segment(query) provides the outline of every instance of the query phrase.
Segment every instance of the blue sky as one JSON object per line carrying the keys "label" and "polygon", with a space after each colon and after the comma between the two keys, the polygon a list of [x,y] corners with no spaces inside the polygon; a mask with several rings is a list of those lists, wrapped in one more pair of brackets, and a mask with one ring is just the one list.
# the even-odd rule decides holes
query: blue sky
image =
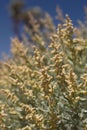
{"label": "blue sky", "polygon": [[[84,18],[84,12],[83,7],[87,5],[87,0],[25,0],[25,2],[27,6],[27,7],[31,7],[38,6],[42,8],[44,10],[48,11],[53,18],[55,17],[56,13],[56,6],[59,5],[60,5],[61,9],[63,10],[64,14],[69,14],[69,15],[71,18],[75,26],[76,24],[76,22],[78,19],[83,20]],[[12,26],[11,19],[10,19],[7,7],[8,3],[9,5],[9,0],[0,0],[0,58],[3,52],[4,52],[8,54],[10,50],[10,37],[13,37],[14,36],[12,30]]]}

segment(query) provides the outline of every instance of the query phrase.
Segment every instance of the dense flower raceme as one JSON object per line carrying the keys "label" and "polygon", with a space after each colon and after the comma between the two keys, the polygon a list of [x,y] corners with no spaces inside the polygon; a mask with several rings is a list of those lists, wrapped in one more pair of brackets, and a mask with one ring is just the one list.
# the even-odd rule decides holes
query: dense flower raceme
{"label": "dense flower raceme", "polygon": [[[59,25],[56,33],[52,35],[50,39],[51,43],[47,46],[48,45],[44,46],[44,41],[37,34],[37,38],[39,42],[39,47],[34,46],[30,48],[25,45],[16,38],[12,39],[11,50],[12,56],[6,60],[0,62],[0,129],[3,130],[86,130],[87,128],[87,85],[86,60],[85,56],[86,50],[86,40],[82,39],[83,38],[79,39],[73,35],[75,30],[69,17],[67,16],[64,25]],[[84,56],[84,59],[80,58]],[[32,54],[31,50],[32,48]]]}

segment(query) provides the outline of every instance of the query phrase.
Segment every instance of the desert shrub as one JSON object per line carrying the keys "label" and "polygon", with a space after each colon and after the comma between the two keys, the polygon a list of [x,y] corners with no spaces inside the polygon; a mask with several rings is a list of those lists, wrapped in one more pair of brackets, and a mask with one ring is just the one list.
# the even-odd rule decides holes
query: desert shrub
{"label": "desert shrub", "polygon": [[87,128],[87,87],[87,75],[86,71],[87,69],[86,65],[87,59],[87,45],[86,41],[83,37],[79,38],[75,35],[75,29],[73,26],[72,22],[68,16],[67,16],[64,24],[58,26],[57,31],[52,34],[50,38],[50,42],[49,44],[39,35],[34,35],[34,39],[38,44],[38,46],[29,46],[20,41],[17,37],[11,40],[11,53],[12,53],[11,57],[0,62],[0,129],[3,130],[86,130]]}

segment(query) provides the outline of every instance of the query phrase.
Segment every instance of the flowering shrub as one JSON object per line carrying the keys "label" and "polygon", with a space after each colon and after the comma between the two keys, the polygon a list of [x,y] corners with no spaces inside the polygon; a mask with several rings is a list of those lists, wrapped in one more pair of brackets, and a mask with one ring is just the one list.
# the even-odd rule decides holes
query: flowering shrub
{"label": "flowering shrub", "polygon": [[[6,60],[0,62],[0,129],[3,130],[87,130],[87,75],[86,70],[87,70],[86,66],[87,58],[87,44],[85,39],[76,37],[75,35],[75,30],[69,17],[67,16],[64,24],[58,26],[57,31],[51,36],[50,41],[51,41],[49,45],[45,45],[45,41],[43,41],[39,35],[35,35],[35,40],[37,40],[38,46],[34,46],[30,48],[26,45],[21,42],[16,38],[12,39],[11,50],[12,56]],[[32,49],[32,54],[31,52]]]}

